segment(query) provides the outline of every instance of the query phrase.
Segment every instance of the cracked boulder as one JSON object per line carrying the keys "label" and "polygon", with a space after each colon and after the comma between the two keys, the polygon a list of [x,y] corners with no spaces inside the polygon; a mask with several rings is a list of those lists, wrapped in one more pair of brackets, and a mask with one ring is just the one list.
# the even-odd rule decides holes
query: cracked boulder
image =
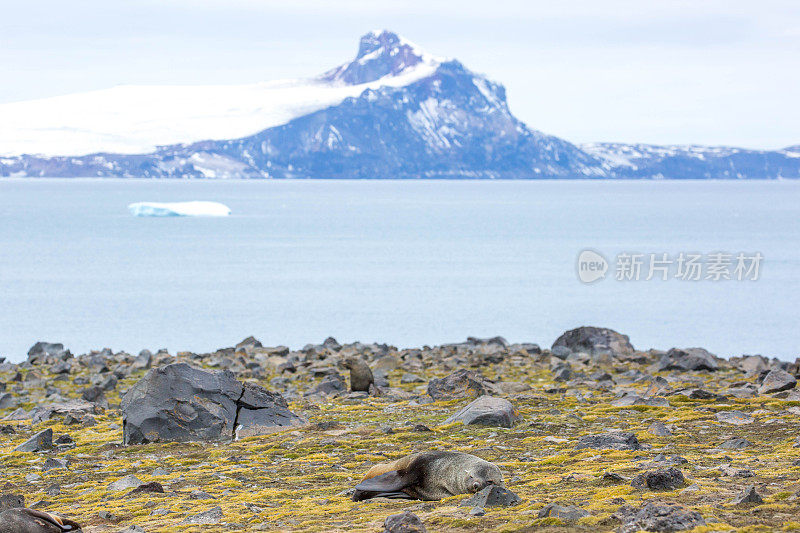
{"label": "cracked boulder", "polygon": [[280,394],[270,392],[256,384],[238,382],[230,371],[204,371],[183,362],[149,370],[124,396],[120,406],[123,417],[123,443],[127,445],[154,442],[176,442],[199,441],[224,442],[240,437],[259,435],[305,424],[305,420],[289,411],[286,401]]}

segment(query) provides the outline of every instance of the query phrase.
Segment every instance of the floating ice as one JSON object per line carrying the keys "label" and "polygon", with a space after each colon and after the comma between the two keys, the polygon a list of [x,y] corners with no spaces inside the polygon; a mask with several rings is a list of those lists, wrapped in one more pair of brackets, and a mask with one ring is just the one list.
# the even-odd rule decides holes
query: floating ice
{"label": "floating ice", "polygon": [[230,208],[223,204],[215,202],[203,201],[191,201],[187,202],[162,203],[150,202],[143,202],[133,203],[127,206],[133,216],[149,217],[190,216],[228,216],[231,212]]}

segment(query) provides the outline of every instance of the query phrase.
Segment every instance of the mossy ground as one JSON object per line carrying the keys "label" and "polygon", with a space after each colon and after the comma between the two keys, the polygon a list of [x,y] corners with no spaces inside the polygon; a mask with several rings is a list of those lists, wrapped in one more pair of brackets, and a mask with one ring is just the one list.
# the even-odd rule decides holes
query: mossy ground
{"label": "mossy ground", "polygon": [[[381,531],[385,516],[409,509],[421,517],[430,531],[518,531],[613,530],[619,525],[611,516],[623,503],[637,506],[650,497],[677,503],[700,512],[708,524],[702,531],[800,531],[800,504],[791,497],[800,489],[800,449],[793,447],[800,430],[799,416],[786,409],[798,404],[767,397],[718,401],[669,396],[670,407],[610,407],[613,395],[570,383],[566,392],[545,392],[565,385],[553,383],[546,368],[517,361],[484,369],[486,375],[529,384],[533,389],[510,396],[522,419],[512,430],[441,423],[468,400],[419,404],[376,397],[360,400],[337,398],[318,403],[302,400],[289,406],[311,420],[308,427],[224,444],[166,443],[122,447],[122,423],[116,399],[94,427],[66,426],[56,419],[31,428],[29,422],[8,422],[18,433],[0,436],[1,492],[24,494],[28,506],[40,500],[39,508],[68,516],[84,525],[84,531],[117,531],[132,523],[150,532],[229,531]],[[434,502],[383,500],[356,503],[341,492],[355,485],[369,466],[413,452],[434,449],[470,452],[500,465],[507,484],[525,502],[516,507],[487,509],[486,516],[473,517],[459,504],[465,496]],[[659,453],[680,455],[689,461],[681,467],[692,490],[640,493],[627,482],[609,483],[603,480],[604,471],[632,478]],[[628,451],[574,449],[578,436],[614,430],[632,431],[651,449]],[[34,454],[13,451],[14,447],[47,426],[57,435],[68,433],[78,445],[69,451]],[[125,497],[126,491],[110,492],[108,484],[128,474],[163,484],[167,493]],[[580,506],[592,514],[575,524],[562,524],[555,518],[538,519],[537,512],[550,501]],[[185,516],[220,506],[225,516],[220,524],[207,526],[179,525]],[[715,411],[734,408],[754,414],[754,424],[732,426],[716,422]],[[758,506],[736,507],[729,502],[746,485],[755,485],[766,502]],[[693,374],[689,377],[710,390],[743,375]],[[740,450],[720,450],[716,447],[730,436],[747,437],[754,445]],[[40,470],[43,462],[52,455],[70,459],[70,469]],[[674,428],[674,436],[656,437],[646,430],[657,419]],[[742,478],[723,474],[718,467],[724,463],[752,471],[754,477]],[[79,395],[71,380],[48,382],[69,398]],[[424,392],[424,385],[399,385],[400,370],[390,373],[391,385],[415,392]],[[125,390],[144,374],[139,371],[120,383],[117,390]],[[217,499],[190,499],[192,490],[203,490]],[[316,423],[338,421],[336,428],[319,429]],[[44,491],[54,483],[62,491],[53,497]],[[425,378],[440,377],[448,372],[431,369]],[[99,511],[110,511],[117,520],[102,520]],[[414,424],[425,424],[432,432],[414,430]],[[165,476],[152,475],[158,466],[169,472]],[[39,474],[41,479],[25,479],[30,474]],[[260,382],[269,388],[269,376]]]}

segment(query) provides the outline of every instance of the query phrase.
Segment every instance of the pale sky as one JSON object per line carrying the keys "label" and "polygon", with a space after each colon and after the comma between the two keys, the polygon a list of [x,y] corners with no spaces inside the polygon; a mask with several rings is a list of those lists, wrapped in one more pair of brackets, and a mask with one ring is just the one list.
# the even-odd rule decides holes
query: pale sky
{"label": "pale sky", "polygon": [[531,127],[576,142],[606,141],[724,145],[763,148],[779,148],[800,143],[800,3],[795,0],[664,0],[559,0],[484,1],[360,0],[315,1],[311,0],[45,0],[16,2],[4,0],[0,22],[0,103],[99,89],[121,84],[235,84],[293,77],[311,77],[355,56],[359,36],[373,29],[391,28],[431,53],[459,59],[469,68],[505,85],[512,111]]}

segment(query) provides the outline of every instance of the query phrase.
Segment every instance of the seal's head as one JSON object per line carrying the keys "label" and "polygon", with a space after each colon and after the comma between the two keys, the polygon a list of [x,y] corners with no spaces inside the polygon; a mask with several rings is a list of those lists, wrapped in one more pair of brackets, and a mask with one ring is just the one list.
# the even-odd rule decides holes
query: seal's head
{"label": "seal's head", "polygon": [[476,493],[491,485],[503,485],[503,480],[501,472],[497,466],[486,461],[481,460],[469,465],[464,471],[465,475],[464,485],[464,493]]}

